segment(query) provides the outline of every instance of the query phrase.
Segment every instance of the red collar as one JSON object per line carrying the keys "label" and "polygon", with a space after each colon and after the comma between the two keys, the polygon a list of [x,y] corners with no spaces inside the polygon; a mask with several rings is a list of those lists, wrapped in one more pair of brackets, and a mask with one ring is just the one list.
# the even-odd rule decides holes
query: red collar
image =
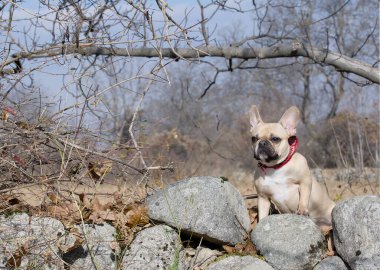
{"label": "red collar", "polygon": [[276,170],[282,167],[288,163],[296,151],[298,147],[298,138],[295,136],[293,136],[288,139],[290,149],[289,153],[285,160],[278,164],[272,166],[268,166],[260,162],[259,161],[258,166],[265,175],[266,169],[272,169]]}

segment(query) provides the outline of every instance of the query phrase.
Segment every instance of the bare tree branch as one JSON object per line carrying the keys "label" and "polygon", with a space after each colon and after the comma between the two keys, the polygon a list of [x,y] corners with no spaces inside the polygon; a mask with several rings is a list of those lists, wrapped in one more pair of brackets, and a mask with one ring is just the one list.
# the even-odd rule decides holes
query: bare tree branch
{"label": "bare tree branch", "polygon": [[[159,51],[154,48],[133,48],[129,49],[119,48],[111,48],[88,45],[82,45],[78,47],[75,45],[66,46],[65,51],[65,55],[74,54],[79,54],[85,56],[97,55],[108,56],[135,57],[156,57],[173,58],[177,59],[180,54],[181,58],[192,59],[196,59],[200,57],[223,57],[228,59],[232,58],[249,59],[264,59],[281,58],[306,57],[314,61],[319,64],[326,64],[334,67],[340,72],[352,73],[362,77],[373,83],[380,84],[380,69],[373,67],[368,64],[341,54],[322,49],[304,45],[295,41],[292,45],[278,45],[270,47],[256,48],[217,47],[213,46],[203,47],[199,47],[195,50],[190,48],[178,48],[175,52],[169,48],[163,48]],[[1,64],[3,67],[24,59],[48,58],[61,55],[62,51],[62,46],[54,46],[49,48],[32,52],[22,52],[14,54],[13,57]],[[11,73],[3,70],[2,75]],[[17,68],[18,72],[22,69]]]}

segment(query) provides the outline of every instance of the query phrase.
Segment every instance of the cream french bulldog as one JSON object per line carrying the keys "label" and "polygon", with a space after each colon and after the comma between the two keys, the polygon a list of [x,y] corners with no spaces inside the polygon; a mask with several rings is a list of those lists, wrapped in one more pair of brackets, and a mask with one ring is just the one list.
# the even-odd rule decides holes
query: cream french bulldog
{"label": "cream french bulldog", "polygon": [[258,211],[259,221],[269,214],[271,202],[274,203],[278,210],[282,213],[294,213],[310,216],[313,221],[319,226],[325,230],[331,227],[331,213],[335,204],[329,197],[325,188],[312,178],[307,162],[304,156],[296,152],[298,141],[296,134],[296,127],[300,119],[300,113],[297,107],[290,107],[283,115],[278,123],[264,123],[261,118],[257,108],[254,104],[250,111],[250,119],[253,149],[254,149],[254,158],[258,160],[259,169],[261,176],[255,181],[255,185],[258,195]]}

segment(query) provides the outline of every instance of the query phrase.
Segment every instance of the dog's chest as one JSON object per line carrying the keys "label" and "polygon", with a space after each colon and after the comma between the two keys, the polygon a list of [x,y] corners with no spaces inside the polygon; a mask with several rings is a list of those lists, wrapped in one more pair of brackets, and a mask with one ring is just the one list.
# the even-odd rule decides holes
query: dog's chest
{"label": "dog's chest", "polygon": [[263,192],[274,201],[278,203],[283,204],[291,198],[298,194],[298,185],[293,182],[289,177],[284,170],[281,169],[277,170],[271,170],[267,172],[263,177],[263,181],[261,183]]}

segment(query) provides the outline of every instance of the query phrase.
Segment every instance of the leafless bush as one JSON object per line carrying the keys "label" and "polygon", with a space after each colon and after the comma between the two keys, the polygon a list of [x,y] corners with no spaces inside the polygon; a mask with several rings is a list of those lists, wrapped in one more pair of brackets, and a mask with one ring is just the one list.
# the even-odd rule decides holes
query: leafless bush
{"label": "leafless bush", "polygon": [[340,113],[328,122],[322,123],[318,126],[318,136],[316,139],[317,146],[311,148],[312,159],[317,163],[326,167],[354,168],[361,170],[365,167],[375,167],[379,166],[379,162],[378,158],[379,152],[379,139],[378,135],[380,130],[379,124],[376,119],[358,116],[357,114],[347,113]]}

